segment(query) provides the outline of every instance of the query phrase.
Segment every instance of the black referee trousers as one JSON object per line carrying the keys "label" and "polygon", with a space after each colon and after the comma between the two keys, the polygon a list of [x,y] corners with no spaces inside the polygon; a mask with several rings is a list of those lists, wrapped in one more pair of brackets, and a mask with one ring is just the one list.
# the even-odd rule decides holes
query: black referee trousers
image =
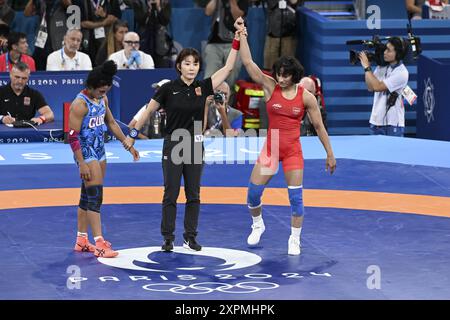
{"label": "black referee trousers", "polygon": [[[164,182],[164,193],[162,207],[161,233],[165,239],[174,240],[175,227],[177,208],[177,199],[180,191],[181,181],[183,175],[186,200],[184,223],[184,238],[196,237],[200,207],[200,185],[203,166],[203,157],[204,151],[203,142],[195,142],[191,139],[191,154],[189,156],[179,151],[178,141],[171,141],[169,136],[164,139],[162,158],[162,163]],[[179,157],[183,157],[184,161],[179,164]],[[194,162],[195,155],[197,163]]]}

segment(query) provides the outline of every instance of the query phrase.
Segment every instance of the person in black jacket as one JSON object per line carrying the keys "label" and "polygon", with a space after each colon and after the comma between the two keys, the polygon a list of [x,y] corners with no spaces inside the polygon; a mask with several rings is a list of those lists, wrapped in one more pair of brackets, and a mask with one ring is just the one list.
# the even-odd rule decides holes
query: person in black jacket
{"label": "person in black jacket", "polygon": [[302,0],[265,0],[267,32],[264,49],[264,69],[271,70],[274,63],[282,56],[295,56],[297,40],[296,36],[297,30],[297,23],[296,10],[297,6],[303,2]]}
{"label": "person in black jacket", "polygon": [[[201,56],[195,48],[185,48],[179,54],[176,60],[176,68],[179,78],[163,85],[149,102],[147,108],[127,138],[126,145],[132,146],[140,130],[151,114],[163,105],[167,116],[164,140],[162,161],[164,181],[164,194],[162,208],[161,232],[164,238],[162,250],[168,252],[173,250],[174,235],[177,206],[177,199],[179,194],[182,175],[184,179],[185,193],[187,198],[184,222],[184,247],[199,252],[202,248],[196,239],[199,213],[200,209],[200,183],[203,166],[203,132],[205,128],[205,103],[207,98],[214,94],[214,89],[220,85],[229,75],[232,71],[237,58],[239,46],[239,32],[237,32],[225,65],[210,77],[200,81],[196,79],[201,66]],[[234,25],[236,29],[243,30],[243,19],[239,16]]]}
{"label": "person in black jacket", "polygon": [[148,0],[146,1],[134,1],[132,4],[134,10],[137,27],[137,32],[141,39],[141,43],[140,50],[152,56],[156,68],[172,67],[171,55],[172,53],[173,42],[168,32],[167,27],[170,23],[171,11],[171,3],[167,0]]}

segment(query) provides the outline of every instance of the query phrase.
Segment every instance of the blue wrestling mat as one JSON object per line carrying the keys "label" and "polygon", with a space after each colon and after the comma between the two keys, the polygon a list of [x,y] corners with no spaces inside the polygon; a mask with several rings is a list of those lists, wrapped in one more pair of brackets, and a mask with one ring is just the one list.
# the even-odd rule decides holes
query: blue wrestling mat
{"label": "blue wrestling mat", "polygon": [[179,201],[174,253],[160,252],[162,241],[160,233],[162,171],[160,161],[162,140],[138,141],[136,145],[142,156],[140,163],[133,163],[130,155],[116,142],[107,144],[108,164],[105,182],[105,200],[101,211],[105,237],[121,253],[115,259],[98,259],[88,253],[75,253],[73,249],[76,233],[76,208],[80,182],[69,146],[61,144],[26,144],[1,146],[0,159],[2,209],[0,213],[0,300],[29,299],[87,300],[96,299],[139,300],[218,300],[405,299],[450,299],[450,279],[448,275],[450,260],[450,212],[445,211],[450,205],[450,143],[415,139],[374,136],[330,137],[337,160],[337,170],[331,177],[325,170],[325,154],[317,138],[301,138],[305,159],[304,183],[306,211],[302,237],[302,255],[287,256],[287,243],[290,232],[290,207],[275,202],[285,197],[286,185],[281,171],[272,179],[266,191],[274,196],[262,207],[266,230],[258,247],[250,248],[246,243],[252,221],[245,203],[245,190],[261,141],[243,138],[237,145],[221,139],[206,142],[207,160],[202,179],[202,199],[198,240],[205,248],[198,253],[181,248],[184,210],[183,201]]}

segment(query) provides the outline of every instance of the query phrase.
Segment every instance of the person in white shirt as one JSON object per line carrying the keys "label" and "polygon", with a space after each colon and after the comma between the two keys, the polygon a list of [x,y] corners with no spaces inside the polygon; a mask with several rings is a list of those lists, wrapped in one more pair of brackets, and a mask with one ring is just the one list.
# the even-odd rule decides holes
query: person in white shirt
{"label": "person in white shirt", "polygon": [[125,34],[123,42],[124,49],[114,53],[110,55],[109,60],[112,60],[117,63],[118,69],[154,69],[154,63],[153,58],[149,55],[139,50],[140,44],[140,39],[138,34],[134,32],[129,32]]}
{"label": "person in white shirt", "polygon": [[408,51],[408,46],[400,37],[393,37],[388,40],[384,54],[384,61],[389,64],[386,66],[378,66],[373,73],[366,52],[361,52],[359,56],[362,66],[365,72],[365,81],[369,91],[374,92],[374,99],[370,121],[370,134],[374,135],[403,136],[405,127],[405,110],[402,98],[402,91],[407,85],[409,77],[409,73],[405,65],[400,61],[405,58]]}
{"label": "person in white shirt", "polygon": [[66,33],[64,37],[64,43],[62,48],[53,52],[48,56],[46,70],[49,71],[62,71],[85,70],[92,71],[92,63],[90,57],[86,54],[79,51],[82,39],[82,32],[78,29],[69,29]]}

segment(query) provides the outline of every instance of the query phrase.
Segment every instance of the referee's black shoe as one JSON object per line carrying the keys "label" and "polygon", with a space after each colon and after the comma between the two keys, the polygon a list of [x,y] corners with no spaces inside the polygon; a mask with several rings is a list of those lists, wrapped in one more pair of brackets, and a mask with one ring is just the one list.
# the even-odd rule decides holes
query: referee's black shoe
{"label": "referee's black shoe", "polygon": [[162,246],[162,250],[165,252],[172,252],[173,250],[173,240],[169,239],[165,239],[163,244]]}
{"label": "referee's black shoe", "polygon": [[201,251],[202,247],[199,243],[197,243],[196,239],[193,237],[188,237],[190,238],[185,238],[184,241],[183,246],[184,248],[196,251]]}

